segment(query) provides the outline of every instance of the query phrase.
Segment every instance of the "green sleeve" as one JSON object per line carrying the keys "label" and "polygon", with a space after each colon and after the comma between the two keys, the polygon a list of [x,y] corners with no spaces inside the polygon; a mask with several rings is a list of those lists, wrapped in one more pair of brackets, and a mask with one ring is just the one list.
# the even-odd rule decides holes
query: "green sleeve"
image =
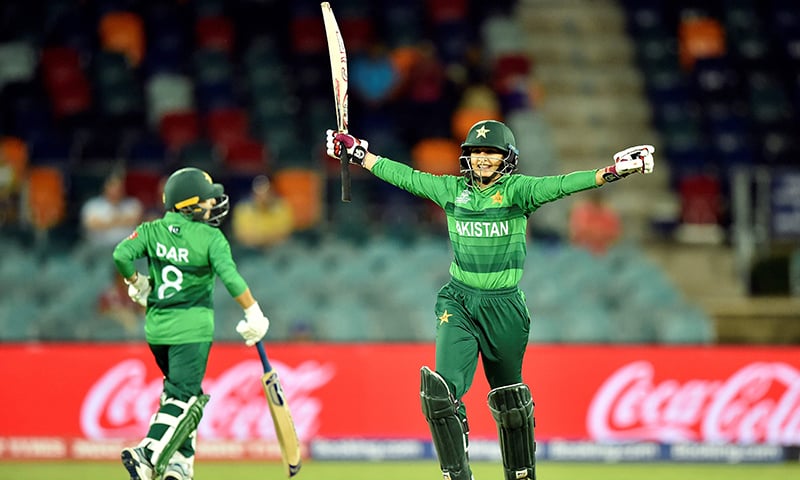
{"label": "green sleeve", "polygon": [[233,259],[229,243],[221,231],[215,229],[216,234],[213,236],[209,245],[209,255],[212,268],[232,297],[237,297],[246,291],[248,286],[243,278],[239,273],[236,265]]}
{"label": "green sleeve", "polygon": [[379,178],[416,196],[428,199],[442,207],[455,196],[459,177],[448,175],[435,175],[413,169],[409,166],[384,157],[379,157],[372,169],[372,173]]}
{"label": "green sleeve", "polygon": [[144,256],[146,251],[146,243],[144,239],[144,230],[140,224],[131,235],[121,241],[115,248],[112,256],[118,272],[125,278],[129,278],[135,273],[136,269],[134,264],[135,260]]}
{"label": "green sleeve", "polygon": [[515,191],[518,196],[514,203],[520,204],[529,212],[533,211],[544,204],[563,198],[573,193],[599,187],[596,183],[596,170],[580,171],[562,175],[538,177],[520,176],[519,188]]}

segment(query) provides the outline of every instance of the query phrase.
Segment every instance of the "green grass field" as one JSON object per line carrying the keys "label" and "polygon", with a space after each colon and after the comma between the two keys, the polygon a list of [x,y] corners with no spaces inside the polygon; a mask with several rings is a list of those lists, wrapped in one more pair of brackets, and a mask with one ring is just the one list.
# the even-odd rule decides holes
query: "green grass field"
{"label": "green grass field", "polygon": [[[537,477],[541,480],[570,480],[581,479],[604,480],[664,480],[668,479],[729,480],[783,480],[800,477],[800,464],[759,465],[755,464],[731,465],[672,464],[666,463],[640,464],[588,464],[541,462],[537,469]],[[318,462],[308,461],[295,479],[346,480],[394,480],[441,479],[438,465],[432,462]],[[128,479],[127,474],[119,464],[114,462],[45,462],[0,462],[0,479],[49,480],[95,480]],[[226,462],[206,462],[196,465],[195,479],[200,480],[268,480],[285,478],[282,466],[276,463],[258,463],[249,461],[236,463]],[[501,467],[495,463],[475,462],[472,467],[476,480],[503,480]]]}

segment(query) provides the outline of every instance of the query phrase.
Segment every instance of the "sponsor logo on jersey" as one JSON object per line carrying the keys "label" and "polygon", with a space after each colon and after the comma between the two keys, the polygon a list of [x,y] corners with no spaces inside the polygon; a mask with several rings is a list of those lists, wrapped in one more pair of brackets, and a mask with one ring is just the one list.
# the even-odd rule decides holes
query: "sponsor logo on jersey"
{"label": "sponsor logo on jersey", "polygon": [[454,203],[460,205],[469,203],[471,194],[471,190],[469,189],[464,189],[455,200]]}
{"label": "sponsor logo on jersey", "polygon": [[169,225],[168,227],[168,231],[173,234],[177,234],[176,235],[180,233],[180,227],[176,225]]}
{"label": "sponsor logo on jersey", "polygon": [[459,236],[470,237],[500,237],[509,235],[509,221],[493,222],[462,221],[456,220],[455,223],[456,229]]}
{"label": "sponsor logo on jersey", "polygon": [[138,237],[138,231],[134,230],[127,238],[128,240],[132,240]]}

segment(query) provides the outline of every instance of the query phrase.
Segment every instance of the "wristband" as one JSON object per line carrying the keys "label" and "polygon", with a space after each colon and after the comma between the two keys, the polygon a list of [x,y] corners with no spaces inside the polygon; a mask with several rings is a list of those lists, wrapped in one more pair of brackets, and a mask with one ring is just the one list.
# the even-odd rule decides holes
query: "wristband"
{"label": "wristband", "polygon": [[264,317],[264,315],[258,303],[259,302],[254,302],[251,306],[247,307],[244,311],[245,318],[249,321],[250,318],[260,318]]}

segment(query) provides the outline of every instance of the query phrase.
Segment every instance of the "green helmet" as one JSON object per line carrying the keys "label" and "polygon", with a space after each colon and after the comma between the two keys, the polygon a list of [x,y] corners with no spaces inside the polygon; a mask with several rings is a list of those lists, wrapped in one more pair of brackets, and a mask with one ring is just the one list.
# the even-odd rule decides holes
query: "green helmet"
{"label": "green helmet", "polygon": [[[222,220],[227,214],[229,210],[228,196],[224,192],[224,188],[221,184],[215,183],[207,172],[192,166],[175,171],[166,181],[163,197],[165,208],[169,211],[177,211],[189,216],[195,221],[202,221],[213,226],[219,226]],[[213,198],[218,200],[216,205],[211,208],[211,213],[208,219],[204,218],[207,209],[201,207],[197,204]]]}
{"label": "green helmet", "polygon": [[480,147],[497,149],[506,154],[501,167],[498,171],[501,175],[516,172],[519,155],[513,133],[504,123],[494,120],[483,120],[474,124],[470,129],[465,140],[461,145],[462,153],[460,158],[461,172],[471,179],[472,171],[470,160],[470,150]]}

